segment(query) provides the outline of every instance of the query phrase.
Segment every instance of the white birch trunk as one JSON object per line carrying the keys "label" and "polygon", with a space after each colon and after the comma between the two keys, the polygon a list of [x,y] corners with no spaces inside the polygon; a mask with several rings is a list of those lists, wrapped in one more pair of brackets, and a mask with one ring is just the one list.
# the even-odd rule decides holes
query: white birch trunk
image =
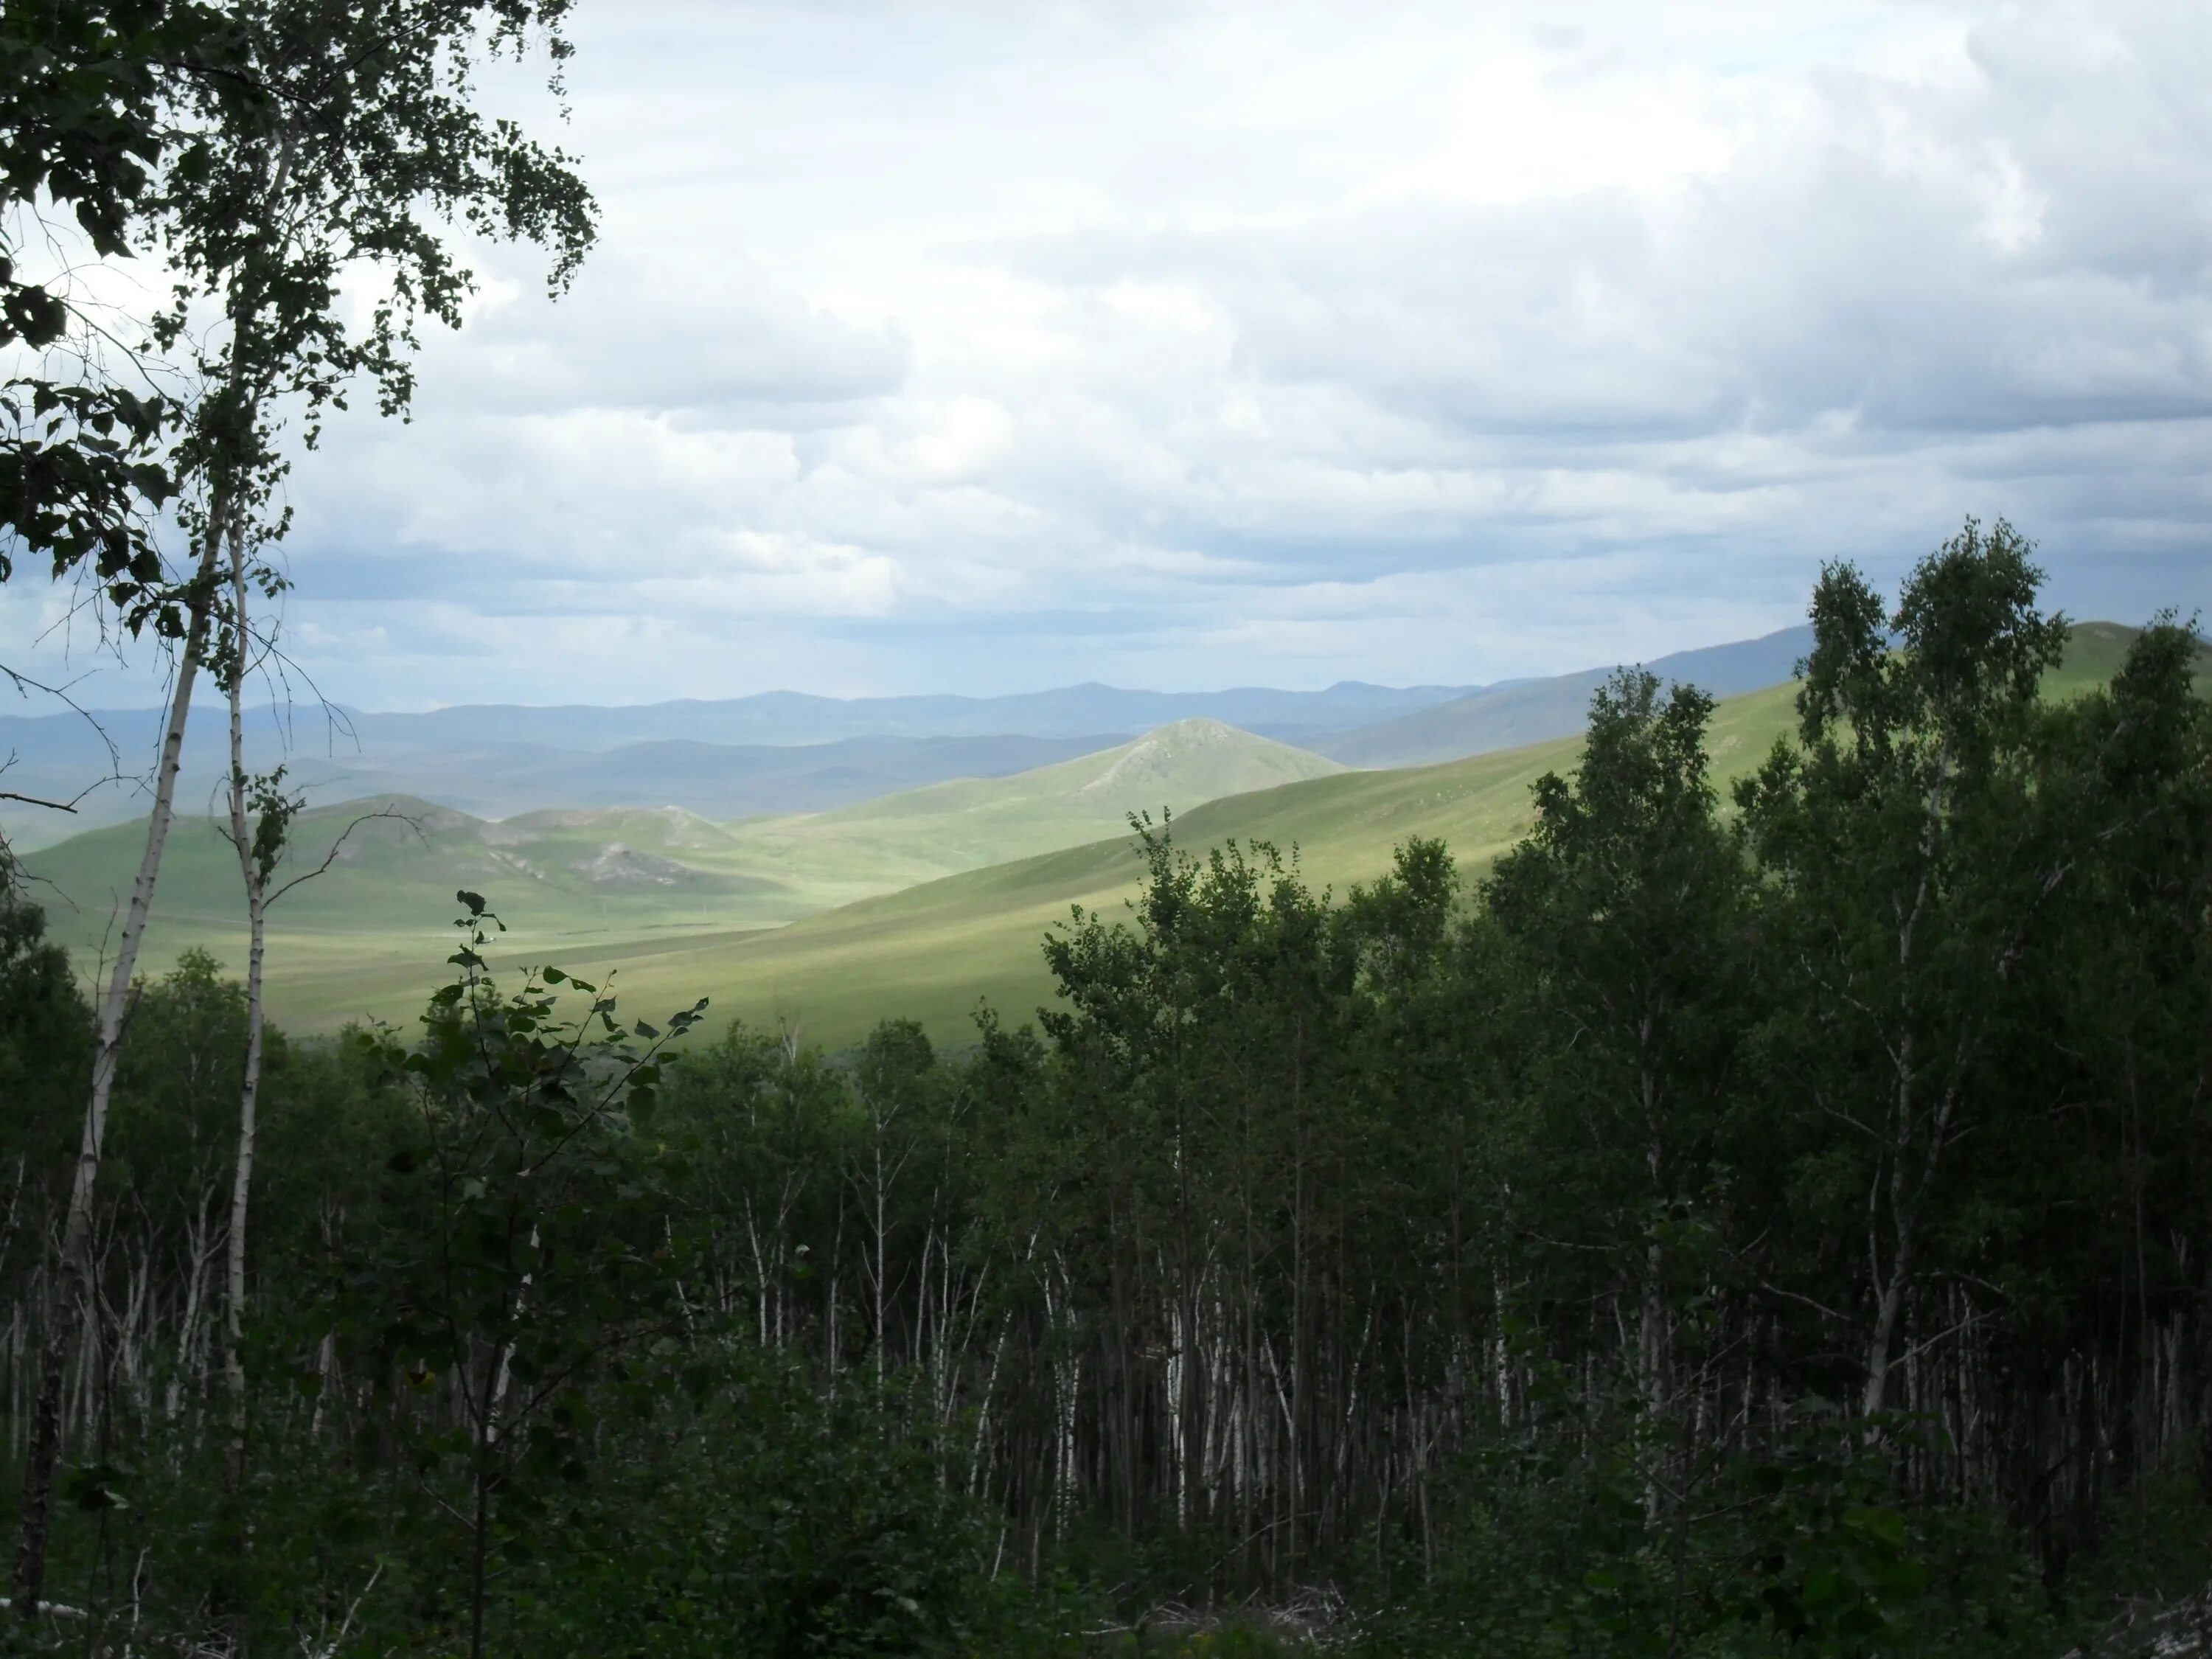
{"label": "white birch trunk", "polygon": [[53,1483],[61,1450],[63,1396],[68,1354],[80,1330],[88,1288],[93,1202],[101,1161],[107,1117],[131,1002],[132,981],[167,841],[173,819],[174,794],[187,719],[206,644],[221,538],[236,507],[224,501],[211,516],[187,605],[188,619],[163,732],[147,835],[113,963],[97,1010],[94,1061],[45,1339],[13,1575],[15,1606],[34,1613],[42,1594]]}
{"label": "white birch trunk", "polygon": [[247,647],[247,583],[244,535],[234,523],[229,537],[234,655],[228,676],[229,817],[246,896],[250,936],[246,983],[246,1031],[240,1105],[240,1125],[227,1239],[224,1370],[228,1395],[230,1442],[225,1475],[234,1486],[242,1482],[246,1452],[246,1402],[241,1336],[246,1295],[246,1262],[249,1201],[256,1146],[258,1101],[264,1045],[264,973],[265,950],[266,875],[257,861],[252,830],[248,822],[242,732],[242,698]]}

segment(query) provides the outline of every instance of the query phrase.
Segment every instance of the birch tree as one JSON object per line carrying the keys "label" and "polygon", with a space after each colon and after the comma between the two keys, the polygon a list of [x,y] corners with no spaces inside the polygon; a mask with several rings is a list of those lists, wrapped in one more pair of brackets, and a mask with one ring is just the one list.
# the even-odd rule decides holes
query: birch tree
{"label": "birch tree", "polygon": [[1856,568],[1836,564],[1824,572],[1811,607],[1816,641],[1799,697],[1800,744],[1782,746],[1738,793],[1752,846],[1793,900],[1788,957],[1806,1006],[1816,1011],[1796,1040],[1804,1081],[1815,1107],[1859,1148],[1865,1318],[1858,1404],[1869,1418],[1887,1409],[1902,1319],[1923,1264],[1932,1212],[1978,1108],[1977,1071],[2036,912],[2067,869],[2023,845],[2036,821],[2025,799],[2021,757],[2031,734],[2042,677],[2063,654],[2065,622],[2036,609],[2039,578],[2027,541],[2002,520],[1986,532],[1972,520],[1911,573],[1893,615]]}
{"label": "birch tree", "polygon": [[[176,590],[182,619],[144,848],[97,1013],[97,1041],[82,1135],[45,1337],[14,1575],[17,1608],[35,1613],[42,1590],[53,1480],[60,1453],[62,1376],[84,1295],[93,1198],[131,981],[169,829],[186,720],[218,617],[225,562],[241,566],[257,540],[282,536],[286,516],[271,504],[288,467],[287,422],[308,447],[354,381],[373,385],[383,413],[404,413],[413,392],[411,356],[423,318],[457,326],[473,277],[454,242],[457,230],[531,240],[552,250],[552,285],[564,285],[592,239],[593,208],[568,157],[475,108],[471,74],[487,56],[520,55],[543,36],[557,73],[569,50],[559,33],[567,0],[238,0],[221,10],[229,54],[219,66],[188,58],[167,69],[155,98],[175,131],[146,213],[176,278],[172,305],[153,322],[155,343],[171,353],[185,349],[198,391],[174,455],[185,492],[190,570]],[[369,267],[386,289],[365,328],[354,326],[341,300],[341,279]]]}
{"label": "birch tree", "polygon": [[1546,1218],[1566,1243],[1619,1273],[1633,1310],[1635,1382],[1649,1425],[1668,1430],[1681,1386],[1680,1309],[1711,1264],[1699,1243],[1717,1231],[1717,1159],[1729,1097],[1735,1035],[1747,1004],[1738,944],[1745,898],[1742,863],[1718,822],[1704,742],[1712,701],[1692,686],[1663,687],[1649,671],[1622,671],[1595,695],[1587,750],[1572,781],[1548,774],[1535,785],[1536,823],[1528,839],[1501,860],[1482,892],[1527,969],[1526,1017],[1540,1026],[1536,1159],[1553,1197]]}
{"label": "birch tree", "polygon": [[0,343],[22,368],[0,386],[0,583],[12,579],[19,555],[46,558],[57,581],[88,574],[129,631],[180,629],[151,520],[175,492],[166,448],[178,410],[147,377],[132,333],[118,333],[65,257],[40,270],[30,257],[42,231],[80,242],[96,267],[145,253],[160,216],[161,178],[179,141],[173,104],[172,65],[185,62],[216,73],[230,64],[230,38],[218,9],[191,0],[10,0],[0,8]]}

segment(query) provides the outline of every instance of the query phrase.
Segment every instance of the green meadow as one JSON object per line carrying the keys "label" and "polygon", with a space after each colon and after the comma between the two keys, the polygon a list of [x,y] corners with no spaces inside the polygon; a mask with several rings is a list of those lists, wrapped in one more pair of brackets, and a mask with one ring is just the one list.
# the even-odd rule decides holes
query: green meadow
{"label": "green meadow", "polygon": [[[890,1013],[918,1018],[941,1040],[963,1041],[980,1000],[1019,1020],[1051,994],[1038,943],[1076,905],[1113,912],[1134,890],[1141,866],[1127,814],[1173,809],[1176,841],[1190,848],[1266,841],[1296,856],[1309,882],[1340,890],[1386,871],[1395,848],[1414,836],[1443,839],[1466,872],[1478,872],[1528,827],[1531,784],[1545,772],[1573,765],[1578,740],[1566,739],[1420,769],[1361,772],[1212,721],[1182,721],[1117,749],[1006,778],[948,782],[825,813],[716,824],[675,809],[550,809],[495,822],[404,799],[349,803],[304,814],[297,830],[295,872],[318,866],[351,824],[325,872],[301,884],[271,912],[269,978],[274,1017],[295,1031],[327,1030],[364,1016],[404,1021],[445,975],[458,888],[483,892],[509,927],[497,960],[507,966],[547,963],[613,984],[627,1006],[648,1015],[708,996],[718,1016],[796,1025],[808,1039],[845,1044]],[[246,951],[234,856],[210,819],[180,819],[170,843],[143,962],[157,974],[192,947],[236,968]],[[60,936],[88,971],[100,957],[141,846],[142,829],[124,824],[72,839],[27,858]],[[1711,726],[1715,774],[1723,785],[1749,770],[1794,727],[1793,688],[1784,684],[1721,702]],[[2110,677],[2132,630],[2088,623],[2046,689],[2063,696]]]}
{"label": "green meadow", "polygon": [[[828,812],[718,824],[672,808],[549,809],[492,822],[409,797],[379,798],[311,810],[296,822],[289,873],[306,878],[272,907],[269,939],[271,1011],[294,1030],[324,1030],[365,1014],[402,1018],[442,975],[458,889],[483,892],[508,921],[508,959],[593,967],[703,952],[712,960],[744,939],[861,899],[1113,835],[1133,810],[1191,807],[1218,796],[1342,772],[1337,763],[1210,720],[1182,720],[1120,747],[1006,778],[947,782]],[[142,962],[158,973],[186,950],[201,948],[235,968],[246,953],[236,858],[217,820],[186,817],[173,829]],[[143,842],[143,824],[125,823],[88,833],[27,855],[26,864],[54,931],[87,971],[106,953]]]}
{"label": "green meadow", "polygon": [[[1076,905],[1113,914],[1136,891],[1143,867],[1135,839],[1127,834],[964,873],[842,907],[768,934],[666,943],[608,954],[629,991],[650,1009],[691,994],[710,995],[718,1012],[754,1023],[797,1024],[803,1036],[833,1045],[855,1041],[886,1013],[905,1013],[949,1042],[968,1036],[979,1000],[1019,1021],[1052,994],[1038,944]],[[1444,840],[1464,871],[1480,871],[1529,827],[1531,787],[1545,772],[1572,766],[1580,742],[1567,739],[1426,768],[1340,774],[1215,800],[1174,819],[1174,840],[1196,850],[1220,843],[1267,842],[1291,854],[1309,883],[1340,890],[1387,872],[1395,849],[1415,836]],[[1752,769],[1794,721],[1793,688],[1784,685],[1721,702],[1712,724],[1717,775],[1725,781]]]}

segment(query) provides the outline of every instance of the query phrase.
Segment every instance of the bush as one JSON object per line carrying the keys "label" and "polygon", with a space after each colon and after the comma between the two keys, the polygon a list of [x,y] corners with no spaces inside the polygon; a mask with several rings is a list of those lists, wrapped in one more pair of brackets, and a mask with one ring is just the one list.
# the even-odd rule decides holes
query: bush
{"label": "bush", "polygon": [[617,1431],[617,1446],[598,1459],[590,1481],[558,1498],[503,1589],[514,1629],[501,1637],[519,1651],[650,1656],[933,1656],[1004,1650],[1048,1625],[1026,1592],[992,1575],[995,1531],[981,1509],[947,1486],[933,1437],[911,1423],[896,1389],[841,1385],[824,1398],[796,1365],[748,1351],[688,1371],[673,1402]]}

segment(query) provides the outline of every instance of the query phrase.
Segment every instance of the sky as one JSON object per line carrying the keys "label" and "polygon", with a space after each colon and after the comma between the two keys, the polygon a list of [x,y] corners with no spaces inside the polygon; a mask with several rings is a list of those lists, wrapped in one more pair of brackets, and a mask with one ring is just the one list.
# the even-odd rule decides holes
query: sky
{"label": "sky", "polygon": [[[326,696],[370,708],[492,701],[630,702],[791,688],[836,695],[1025,690],[1085,680],[1158,688],[1483,682],[1650,657],[1794,624],[1823,560],[1849,556],[1889,585],[1970,515],[2007,516],[2039,542],[2054,605],[2125,622],[2212,600],[2212,8],[2191,5],[1650,5],[1345,3],[746,3],[582,0],[563,132],[603,210],[599,244],[569,294],[549,303],[535,253],[487,246],[465,329],[426,340],[411,422],[343,416],[292,475],[287,647]],[[24,661],[52,601],[18,582],[0,605],[0,643]],[[550,106],[509,77],[488,94],[541,124]],[[126,682],[78,650],[94,701]]]}

